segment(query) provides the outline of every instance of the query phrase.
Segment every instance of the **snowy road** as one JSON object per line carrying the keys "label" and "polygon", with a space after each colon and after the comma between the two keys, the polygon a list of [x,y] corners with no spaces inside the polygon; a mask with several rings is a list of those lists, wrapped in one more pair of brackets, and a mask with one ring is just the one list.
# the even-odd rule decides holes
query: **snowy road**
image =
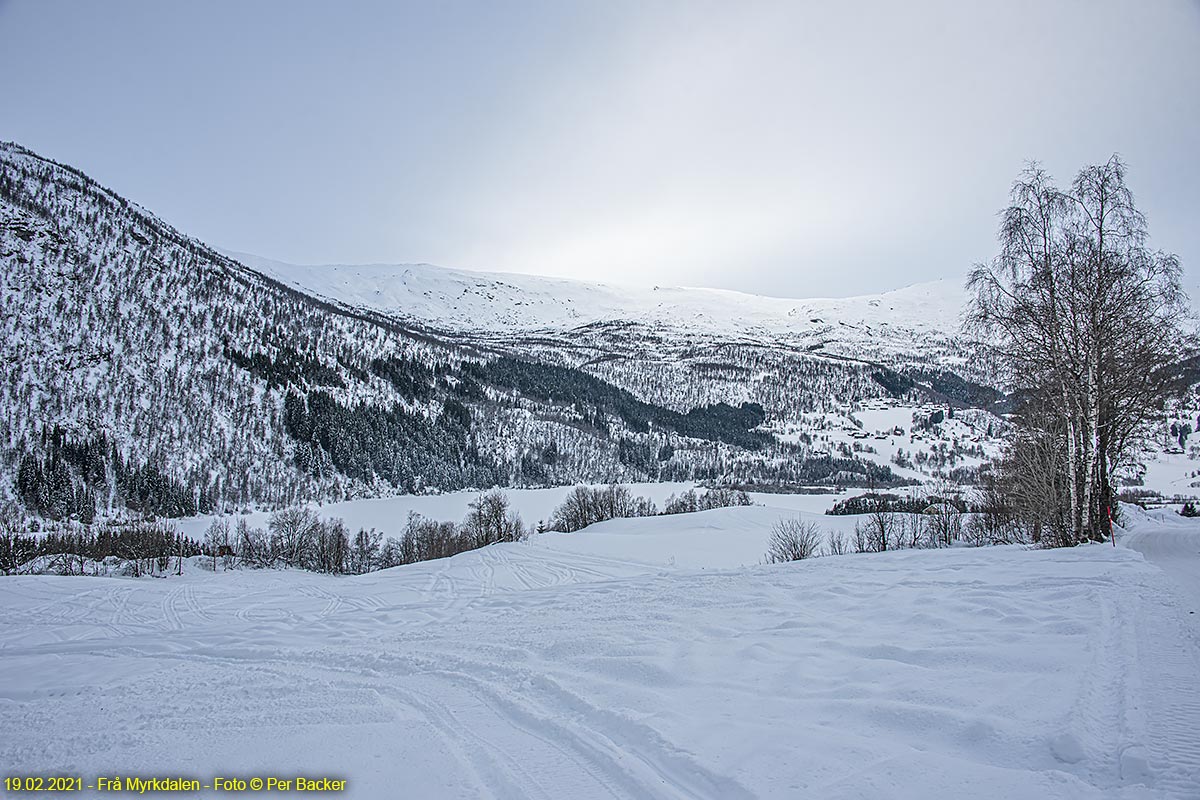
{"label": "snowy road", "polygon": [[1157,744],[1151,762],[1164,784],[1183,797],[1200,798],[1200,521],[1184,519],[1167,509],[1146,514],[1136,512],[1137,520],[1122,540],[1122,544],[1140,553],[1161,572],[1156,576],[1163,589],[1156,604],[1141,611],[1142,622],[1138,632],[1139,659],[1147,666],[1145,678],[1155,690],[1147,693],[1150,741]]}
{"label": "snowy road", "polygon": [[1167,576],[1186,606],[1185,610],[1195,628],[1200,632],[1200,520],[1184,520],[1171,511],[1157,511],[1145,516],[1137,527],[1123,538],[1123,544],[1141,553],[1148,561],[1161,569]]}
{"label": "snowy road", "polygon": [[7,774],[131,774],[335,776],[349,780],[348,797],[515,798],[1200,798],[1195,640],[1184,634],[1178,597],[1162,590],[1162,573],[1129,549],[1094,546],[1065,551],[1029,551],[1013,547],[827,558],[799,565],[740,566],[765,549],[768,510],[732,509],[682,517],[619,522],[585,535],[550,536],[366,576],[337,578],[296,572],[240,572],[139,580],[24,577],[0,579],[0,763]]}

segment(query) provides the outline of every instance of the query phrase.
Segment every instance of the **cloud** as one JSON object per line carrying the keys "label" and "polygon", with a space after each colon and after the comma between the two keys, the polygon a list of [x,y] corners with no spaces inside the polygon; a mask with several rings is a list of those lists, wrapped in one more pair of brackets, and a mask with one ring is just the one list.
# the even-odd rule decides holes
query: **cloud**
{"label": "cloud", "polygon": [[1200,120],[1200,16],[1192,3],[1061,2],[965,3],[645,2],[469,4],[210,3],[201,12],[184,5],[114,2],[103,7],[81,2],[64,15],[45,3],[8,3],[0,31],[0,71],[23,76],[6,94],[6,135],[84,169],[190,232],[221,245],[299,263],[415,261],[622,282],[709,285],[794,296],[874,291],[963,271],[995,250],[995,216],[1025,159],[1039,159],[1064,182],[1083,166],[1122,152],[1158,245],[1179,252],[1186,264],[1199,262],[1200,166],[1192,141]]}

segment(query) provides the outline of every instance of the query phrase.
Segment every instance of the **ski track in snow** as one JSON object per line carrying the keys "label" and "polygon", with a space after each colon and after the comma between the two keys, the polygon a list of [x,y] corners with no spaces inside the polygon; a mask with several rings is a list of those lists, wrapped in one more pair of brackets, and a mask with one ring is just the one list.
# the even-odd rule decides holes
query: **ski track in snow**
{"label": "ski track in snow", "polygon": [[[572,798],[934,797],[1197,798],[1200,794],[1200,642],[1187,589],[1164,585],[1189,547],[1200,557],[1200,525],[1139,518],[1119,548],[1094,546],[1065,551],[1029,551],[1013,547],[826,558],[800,565],[736,566],[765,541],[756,508],[610,524],[595,535],[550,536],[360,577],[241,571],[150,579],[19,577],[0,580],[0,760],[10,774],[327,774],[349,778],[349,797]],[[673,566],[683,529],[705,543],[706,568]],[[727,569],[717,565],[719,537],[727,537]]]}
{"label": "ski track in snow", "polygon": [[[1136,632],[1136,649],[1146,685],[1155,689],[1147,694],[1146,715],[1149,721],[1149,763],[1161,786],[1177,797],[1200,798],[1200,533],[1194,523],[1161,512],[1145,521],[1122,541],[1124,545],[1138,551],[1164,572],[1171,592],[1139,597],[1141,623]],[[1140,760],[1148,755],[1138,752],[1131,755]]]}

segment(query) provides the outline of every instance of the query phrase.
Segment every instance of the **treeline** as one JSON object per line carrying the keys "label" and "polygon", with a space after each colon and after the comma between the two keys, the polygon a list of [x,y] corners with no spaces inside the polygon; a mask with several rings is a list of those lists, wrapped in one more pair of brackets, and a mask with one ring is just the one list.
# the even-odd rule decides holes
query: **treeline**
{"label": "treeline", "polygon": [[826,515],[856,515],[852,532],[837,529],[825,532],[817,522],[796,517],[779,521],[773,528],[766,559],[769,564],[827,555],[884,552],[892,550],[949,547],[960,543],[975,546],[1030,542],[1028,535],[996,486],[993,478],[975,488],[970,500],[943,488],[940,492],[922,497],[901,498],[895,495],[872,493],[838,502]]}
{"label": "treeline", "polygon": [[881,512],[896,513],[921,513],[933,505],[944,502],[952,503],[961,512],[966,512],[969,506],[962,498],[947,494],[946,496],[932,495],[915,495],[903,497],[892,493],[867,493],[838,501],[825,514],[830,515],[857,515]]}
{"label": "treeline", "polygon": [[99,506],[111,497],[116,504],[135,512],[164,517],[182,517],[209,512],[214,508],[219,487],[215,481],[190,486],[172,478],[152,462],[140,463],[126,459],[104,433],[74,436],[58,425],[43,431],[36,452],[24,451],[19,460],[15,484],[17,496],[26,509],[35,514],[53,520],[73,519],[89,525],[94,521]]}
{"label": "treeline", "polygon": [[357,574],[449,556],[497,543],[523,540],[530,532],[501,490],[496,490],[482,495],[470,504],[468,513],[461,523],[433,521],[412,512],[399,539],[387,538],[375,530],[361,529],[352,536],[343,520],[337,518],[323,519],[310,507],[293,507],[271,514],[265,528],[252,528],[243,516],[232,526],[227,518],[215,519],[205,535],[203,552],[212,558],[212,568],[241,566],[251,568],[294,568],[333,574]]}
{"label": "treeline", "polygon": [[[181,535],[167,521],[138,521],[56,530],[37,536],[27,533],[25,520],[15,507],[0,508],[0,572],[7,574],[23,571],[68,574],[99,574],[119,570],[135,576],[170,569],[172,558],[182,570],[182,559],[204,555],[203,564],[214,570],[238,568],[271,569],[293,568],[332,574],[356,574],[446,557],[498,543],[521,541],[533,533],[513,508],[506,493],[498,489],[482,494],[471,502],[462,522],[436,521],[411,512],[400,538],[386,538],[376,530],[361,529],[352,534],[342,518],[323,519],[312,507],[292,506],[271,514],[265,527],[252,527],[246,518],[214,518],[200,543]],[[743,490],[718,487],[701,492],[691,489],[668,498],[661,512],[649,498],[634,495],[627,486],[613,485],[601,487],[575,486],[539,531],[575,532],[597,523],[613,519],[687,513],[752,503]]]}
{"label": "treeline", "polygon": [[313,390],[304,395],[289,391],[284,400],[283,425],[296,442],[296,466],[318,477],[329,477],[336,472],[369,483],[379,478],[411,494],[426,485],[449,490],[506,483],[504,475],[492,458],[482,454],[468,436],[473,418],[468,408],[455,398],[447,398],[440,414],[434,417],[408,410],[398,402],[388,407],[365,403],[346,405],[325,391]]}
{"label": "treeline", "polygon": [[519,541],[528,537],[531,532],[524,524],[519,514],[510,507],[507,495],[500,491],[495,490],[482,495],[471,503],[467,515],[460,524],[430,520],[415,513],[410,513],[406,527],[400,539],[394,542],[389,540],[385,560],[392,566],[442,558],[497,543]]}
{"label": "treeline", "polygon": [[714,487],[702,493],[697,493],[693,488],[677,496],[673,494],[668,497],[664,507],[663,514],[668,515],[697,512],[727,507],[753,505],[750,497],[744,490],[722,487]]}
{"label": "treeline", "polygon": [[569,533],[581,530],[593,524],[614,519],[652,516],[658,513],[655,504],[646,497],[634,496],[627,486],[612,485],[605,487],[576,486],[550,516],[548,530]]}
{"label": "treeline", "polygon": [[575,406],[581,415],[606,435],[609,430],[606,419],[609,415],[617,417],[633,432],[646,433],[653,429],[675,432],[683,436],[711,441],[719,441],[752,450],[760,449],[771,440],[770,436],[752,431],[766,419],[762,406],[756,403],[743,403],[737,408],[721,403],[697,407],[684,414],[638,400],[631,392],[577,369],[522,360],[506,356],[483,363],[463,363],[462,374],[472,381],[517,391],[523,396],[543,401]]}
{"label": "treeline", "polygon": [[[411,512],[405,529],[399,540],[387,540],[379,550],[379,562],[382,568],[447,557],[496,543],[523,540],[533,532],[511,507],[507,495],[498,489],[480,496],[470,504],[468,513],[461,523],[432,520]],[[610,485],[602,487],[576,486],[555,510],[547,524],[537,531],[577,532],[593,524],[614,519],[654,516],[661,513],[647,497],[634,495],[627,486]],[[750,505],[752,501],[744,491],[716,487],[702,493],[691,490],[668,499],[662,514],[677,514],[735,505]]]}
{"label": "treeline", "polygon": [[102,568],[120,565],[125,573],[136,576],[180,568],[182,559],[201,554],[200,543],[179,533],[168,523],[160,521],[107,522],[102,525],[32,535],[26,532],[19,516],[11,508],[0,512],[0,573],[9,575],[24,571],[73,575],[100,574]]}
{"label": "treeline", "polygon": [[364,573],[381,567],[380,557],[382,535],[375,531],[362,529],[352,536],[343,520],[337,518],[323,519],[311,508],[297,506],[284,509],[271,515],[266,529],[251,527],[244,516],[232,525],[227,518],[216,518],[205,533],[203,553],[211,558],[214,571],[223,563],[227,569],[235,564],[252,568],[294,568],[333,574]]}
{"label": "treeline", "polygon": [[[567,533],[579,531],[593,524],[614,519],[655,516],[660,514],[655,504],[646,497],[633,495],[627,486],[611,485],[606,487],[593,487],[579,486],[572,490],[552,515],[547,529]],[[677,496],[673,494],[668,498],[661,515],[688,513],[724,507],[752,505],[745,491],[719,487],[699,493],[691,489]]]}

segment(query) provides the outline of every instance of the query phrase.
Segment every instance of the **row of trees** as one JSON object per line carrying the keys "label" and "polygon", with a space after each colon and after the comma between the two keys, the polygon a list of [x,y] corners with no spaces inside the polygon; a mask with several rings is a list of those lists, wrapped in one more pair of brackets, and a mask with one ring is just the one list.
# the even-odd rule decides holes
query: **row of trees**
{"label": "row of trees", "polygon": [[530,533],[503,492],[497,490],[482,495],[470,504],[468,513],[461,523],[432,521],[412,512],[399,539],[387,538],[373,529],[361,529],[352,536],[343,520],[337,518],[323,519],[310,507],[291,507],[272,514],[265,529],[251,527],[243,516],[233,525],[225,518],[214,519],[205,536],[204,553],[211,557],[214,571],[222,564],[228,569],[236,564],[253,568],[294,568],[333,574],[358,574],[431,559],[442,558],[500,542],[520,541]]}
{"label": "row of trees", "polygon": [[838,528],[825,533],[817,522],[796,517],[780,519],[773,527],[766,556],[767,563],[778,563],[825,555],[841,555],[853,552],[860,553],[886,552],[891,550],[948,547],[960,542],[976,546],[1008,543],[1024,540],[1022,530],[987,512],[964,513],[960,505],[952,502],[938,502],[927,506],[922,512],[894,511],[882,504],[876,506],[872,511],[858,515],[850,534]]}
{"label": "row of trees", "polygon": [[[38,536],[27,535],[24,517],[14,505],[0,509],[0,571],[9,574],[23,569],[80,574],[107,558],[127,563],[127,571],[135,575],[168,568],[168,560],[203,555],[214,571],[224,568],[293,568],[333,574],[354,574],[445,557],[502,542],[525,540],[531,533],[502,490],[494,490],[474,499],[461,523],[436,521],[411,513],[399,539],[385,539],[378,531],[361,529],[353,535],[341,518],[324,519],[310,507],[292,506],[271,514],[265,528],[251,526],[246,518],[214,518],[200,544],[181,535],[165,521],[106,522],[103,526],[71,528]],[[627,486],[612,485],[604,487],[575,487],[553,513],[548,528],[569,533],[609,519],[658,515],[660,510],[647,498],[633,495]],[[669,498],[663,514],[677,514],[733,505],[750,505],[750,499],[744,491],[717,488],[699,493],[693,490]],[[29,564],[41,556],[56,556],[55,563]]]}
{"label": "row of trees", "polygon": [[0,574],[10,575],[25,571],[72,575],[107,574],[112,567],[134,576],[182,569],[182,559],[201,554],[200,544],[176,531],[168,522],[142,520],[125,523],[110,521],[98,526],[87,526],[33,535],[27,533],[24,519],[15,507],[0,508]]}
{"label": "row of trees", "polygon": [[605,487],[594,487],[578,486],[570,492],[551,516],[548,529],[568,533],[579,531],[593,524],[613,519],[652,516],[658,513],[655,504],[647,498],[633,495],[629,488],[615,484]]}
{"label": "row of trees", "polygon": [[313,509],[305,507],[289,507],[271,515],[266,529],[251,527],[243,516],[232,526],[227,518],[217,518],[211,524],[204,537],[204,553],[211,557],[214,571],[223,560],[227,569],[235,562],[254,568],[295,568],[334,574],[363,573],[382,567],[380,558],[382,535],[375,531],[362,529],[352,536],[343,520],[337,518],[323,519]]}
{"label": "row of trees", "polygon": [[[567,495],[563,502],[552,514],[548,529],[568,533],[581,530],[593,524],[613,519],[654,516],[660,513],[656,505],[646,497],[633,495],[627,487],[614,484],[606,487],[594,487],[578,486]],[[702,493],[691,489],[678,495],[672,494],[666,501],[662,514],[690,513],[724,507],[751,505],[751,500],[744,491],[722,487],[715,487]]]}
{"label": "row of trees", "polygon": [[519,541],[527,537],[530,532],[516,512],[510,506],[507,496],[501,491],[491,491],[472,502],[467,515],[460,524],[430,520],[414,513],[410,513],[406,528],[398,542],[389,541],[388,558],[389,566],[442,558],[497,543]]}
{"label": "row of trees", "polygon": [[1115,473],[1137,453],[1148,428],[1177,379],[1176,367],[1189,347],[1182,326],[1188,311],[1177,257],[1150,248],[1146,223],[1125,183],[1126,166],[1115,156],[1105,164],[1084,168],[1066,190],[1058,187],[1041,167],[1031,165],[1013,185],[1010,206],[1002,213],[999,256],[972,271],[969,282],[969,327],[993,339],[1018,402],[1017,429],[1002,465],[1000,487],[1020,524],[1045,545],[1070,545],[1107,536],[1109,514],[1113,508]]}

